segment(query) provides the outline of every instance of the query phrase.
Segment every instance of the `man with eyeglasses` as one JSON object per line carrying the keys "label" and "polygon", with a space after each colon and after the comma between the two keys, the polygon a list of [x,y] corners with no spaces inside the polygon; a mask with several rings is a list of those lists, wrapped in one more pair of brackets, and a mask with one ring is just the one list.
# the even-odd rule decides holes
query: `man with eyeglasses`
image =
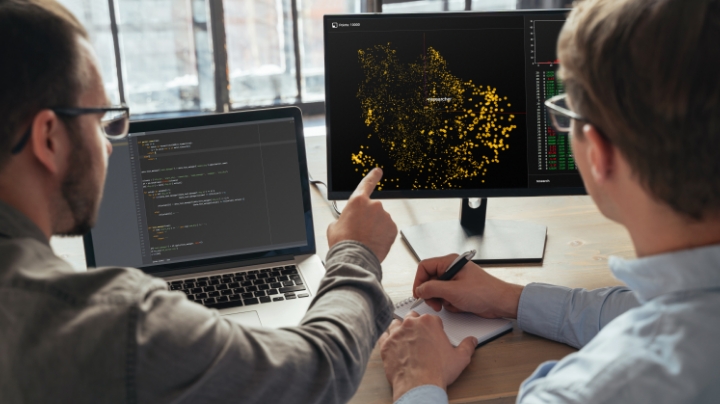
{"label": "man with eyeglasses", "polygon": [[[438,311],[443,306],[452,311],[470,312],[486,318],[517,318],[519,328],[581,349],[561,360],[543,363],[520,387],[517,403],[720,403],[720,187],[720,17],[720,0],[588,0],[577,2],[560,35],[558,53],[567,93],[546,102],[555,130],[571,134],[573,154],[587,190],[603,214],[627,228],[639,258],[629,261],[612,256],[608,263],[613,274],[628,286],[589,290],[534,283],[524,287],[499,280],[469,262],[452,281],[437,281],[455,255],[421,261],[413,287],[414,296],[423,298]],[[435,317],[414,315],[401,322],[395,320],[380,340],[386,373],[398,403],[447,403],[446,387],[454,381],[471,360],[472,346],[452,347]]]}
{"label": "man with eyeglasses", "polygon": [[0,0],[0,237],[0,403],[80,402],[153,403],[167,402],[328,403],[348,401],[358,387],[376,340],[391,321],[392,305],[381,284],[381,264],[394,240],[398,229],[380,203],[368,198],[383,173],[375,169],[364,179],[345,208],[341,218],[327,229],[330,248],[326,261],[327,273],[307,315],[299,326],[282,329],[246,328],[186,299],[182,293],[168,291],[164,282],[131,268],[102,268],[77,274],[68,263],[54,255],[48,240],[53,235],[78,235],[86,233],[95,221],[112,147],[107,138],[122,138],[128,134],[129,111],[125,106],[110,107],[87,34],[74,17],[54,0]]}

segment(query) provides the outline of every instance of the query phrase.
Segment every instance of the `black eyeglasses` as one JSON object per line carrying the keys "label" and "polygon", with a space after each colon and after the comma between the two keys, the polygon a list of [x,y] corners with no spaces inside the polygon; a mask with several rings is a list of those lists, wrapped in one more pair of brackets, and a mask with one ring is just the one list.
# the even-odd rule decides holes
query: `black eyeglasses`
{"label": "black eyeglasses", "polygon": [[[73,117],[88,114],[96,114],[103,113],[101,120],[101,124],[104,134],[107,138],[115,140],[123,138],[128,135],[130,114],[128,106],[120,106],[93,108],[51,108],[57,115]],[[31,125],[16,145],[11,150],[11,154],[15,155],[22,151],[29,139],[32,132],[32,123]]]}

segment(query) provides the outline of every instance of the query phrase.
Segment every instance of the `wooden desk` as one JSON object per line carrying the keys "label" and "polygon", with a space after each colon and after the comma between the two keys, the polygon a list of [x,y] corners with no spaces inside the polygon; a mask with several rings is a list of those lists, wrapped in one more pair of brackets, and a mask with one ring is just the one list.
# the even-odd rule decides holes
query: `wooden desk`
{"label": "wooden desk", "polygon": [[[524,285],[533,282],[542,282],[574,287],[594,288],[622,284],[611,275],[606,262],[610,254],[632,259],[634,253],[630,240],[624,228],[604,218],[587,195],[568,197],[519,198],[496,198],[489,200],[488,218],[525,221],[547,225],[548,232],[544,263],[540,265],[493,266],[485,268],[493,275],[504,280]],[[476,350],[471,363],[459,378],[448,390],[451,403],[514,403],[520,383],[530,375],[539,364],[547,360],[559,359],[576,350],[570,347],[525,333],[515,327],[513,332]],[[382,203],[400,228],[433,221],[459,219],[460,199],[418,199],[413,200],[387,200]],[[397,302],[411,295],[411,287],[417,267],[417,260],[399,235],[383,265],[383,285],[393,300]],[[379,351],[376,347],[359,390],[351,403],[392,403],[391,388],[386,379]],[[330,205],[324,198],[324,188],[321,193],[314,189],[312,193],[313,210],[319,254],[324,257],[328,250],[325,229],[334,219]],[[325,137],[306,137],[309,171],[315,179],[326,180]],[[339,202],[340,209],[345,203]]]}
{"label": "wooden desk", "polygon": [[[512,198],[496,198],[489,201],[488,216],[495,219],[518,220],[540,223],[548,226],[548,237],[543,265],[501,266],[485,267],[490,273],[504,280],[524,285],[533,282],[543,282],[575,287],[594,288],[620,284],[611,275],[607,267],[607,259],[611,254],[631,259],[634,254],[629,238],[624,229],[602,217],[590,199],[582,197]],[[561,358],[575,350],[569,347],[524,333],[516,328],[512,332],[476,350],[471,363],[460,377],[448,390],[452,403],[513,403],[520,384],[543,361]],[[399,228],[432,221],[448,220],[459,218],[460,200],[419,199],[415,200],[389,200],[383,202],[385,208],[393,217]],[[409,296],[416,269],[417,261],[399,236],[383,264],[383,284],[392,299],[397,302]],[[361,385],[351,403],[392,403],[391,389],[386,379],[378,349],[373,354]],[[324,257],[328,250],[326,234],[327,227],[334,219],[330,205],[324,198],[324,194],[313,189],[312,198],[318,254]],[[51,243],[57,254],[67,260],[78,270],[85,270],[85,263],[81,238],[52,238]],[[310,174],[317,179],[326,180],[325,137],[309,137],[306,141]]]}

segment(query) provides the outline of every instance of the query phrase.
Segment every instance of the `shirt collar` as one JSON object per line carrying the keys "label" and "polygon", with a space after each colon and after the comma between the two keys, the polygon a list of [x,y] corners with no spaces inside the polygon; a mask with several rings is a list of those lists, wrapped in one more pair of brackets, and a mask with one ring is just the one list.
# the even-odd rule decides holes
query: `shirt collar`
{"label": "shirt collar", "polygon": [[720,244],[662,254],[631,260],[627,260],[617,257],[610,257],[609,264],[611,270],[617,279],[622,281],[635,292],[640,301],[644,302],[665,294],[704,289],[720,288]]}
{"label": "shirt collar", "polygon": [[39,227],[26,216],[11,206],[0,200],[0,237],[11,238],[30,238],[35,239],[46,245],[49,245],[49,241]]}

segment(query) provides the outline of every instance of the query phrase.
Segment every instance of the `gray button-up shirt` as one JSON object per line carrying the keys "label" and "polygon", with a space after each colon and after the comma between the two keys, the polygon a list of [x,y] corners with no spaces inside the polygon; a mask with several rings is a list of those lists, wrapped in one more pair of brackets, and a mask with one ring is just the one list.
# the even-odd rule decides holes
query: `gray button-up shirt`
{"label": "gray button-up shirt", "polygon": [[357,242],[343,242],[332,248],[327,256],[327,273],[308,312],[298,327],[275,329],[245,327],[222,318],[218,312],[189,301],[182,293],[167,291],[165,282],[130,268],[106,268],[80,273],[75,273],[68,263],[54,255],[44,235],[29,219],[0,201],[0,403],[190,403],[213,402],[272,403],[332,403],[348,401],[356,391],[377,338],[391,320],[392,306],[380,283],[381,273],[380,264],[374,254]]}
{"label": "gray button-up shirt", "polygon": [[[560,360],[543,363],[522,385],[516,402],[524,404],[545,403],[720,403],[720,245],[716,245],[630,260],[612,257],[609,263],[613,274],[628,286],[605,288],[591,291],[541,284],[529,284],[522,293],[518,313],[518,326],[526,331],[582,349]],[[401,398],[398,403],[447,403],[446,393],[436,386],[420,386]]]}

